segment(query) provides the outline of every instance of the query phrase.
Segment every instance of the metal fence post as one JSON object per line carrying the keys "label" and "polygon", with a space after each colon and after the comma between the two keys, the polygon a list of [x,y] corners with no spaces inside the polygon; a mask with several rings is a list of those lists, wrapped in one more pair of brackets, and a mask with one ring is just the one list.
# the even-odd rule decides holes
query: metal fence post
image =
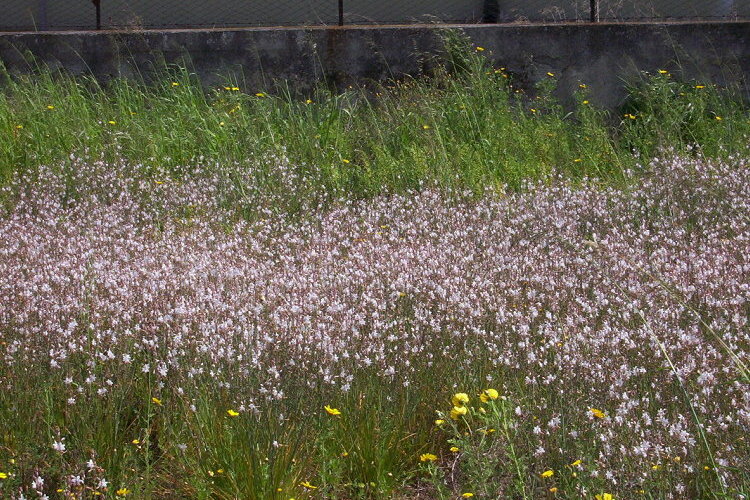
{"label": "metal fence post", "polygon": [[590,20],[592,23],[599,22],[600,18],[599,13],[599,0],[590,0]]}
{"label": "metal fence post", "polygon": [[93,5],[94,4],[96,12],[96,29],[99,30],[101,29],[101,0],[92,0]]}
{"label": "metal fence post", "polygon": [[344,13],[343,0],[338,0],[338,25],[343,27],[344,23]]}

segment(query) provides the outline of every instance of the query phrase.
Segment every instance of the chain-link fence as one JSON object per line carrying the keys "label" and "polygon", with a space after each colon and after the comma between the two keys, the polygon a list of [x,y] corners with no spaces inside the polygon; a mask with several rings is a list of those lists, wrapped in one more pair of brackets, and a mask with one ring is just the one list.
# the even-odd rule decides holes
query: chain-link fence
{"label": "chain-link fence", "polygon": [[658,20],[725,20],[750,19],[750,0],[383,0],[376,2],[367,0],[1,0],[0,31],[91,29],[127,29],[318,25],[398,24],[443,22],[454,23],[582,22],[592,20],[611,21]]}

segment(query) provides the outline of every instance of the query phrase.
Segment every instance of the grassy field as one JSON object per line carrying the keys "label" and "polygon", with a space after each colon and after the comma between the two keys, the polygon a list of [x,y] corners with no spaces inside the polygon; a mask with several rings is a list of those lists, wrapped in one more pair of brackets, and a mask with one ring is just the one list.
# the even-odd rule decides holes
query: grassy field
{"label": "grassy field", "polygon": [[120,81],[107,84],[46,73],[11,80],[0,95],[0,165],[3,175],[0,239],[0,498],[236,498],[249,499],[664,498],[746,498],[750,493],[750,261],[749,114],[739,95],[706,82],[682,82],[657,68],[632,93],[626,108],[608,114],[589,105],[584,81],[574,110],[564,110],[551,97],[556,75],[541,83],[533,97],[522,95],[505,69],[490,67],[477,49],[454,39],[450,64],[433,78],[337,93],[321,89],[309,96],[246,88],[237,80],[207,91],[185,70],[166,71],[159,85]]}

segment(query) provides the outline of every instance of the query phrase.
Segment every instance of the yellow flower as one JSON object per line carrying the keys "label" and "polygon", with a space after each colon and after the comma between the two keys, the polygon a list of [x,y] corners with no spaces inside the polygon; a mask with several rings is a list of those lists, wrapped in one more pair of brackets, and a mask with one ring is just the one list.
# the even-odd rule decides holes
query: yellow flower
{"label": "yellow flower", "polygon": [[570,465],[574,467],[580,465],[582,462],[583,461],[579,459],[570,464]]}
{"label": "yellow flower", "polygon": [[554,77],[555,76],[554,73],[550,72],[547,72],[546,74],[551,77]]}
{"label": "yellow flower", "polygon": [[350,162],[350,160],[346,159],[342,159],[342,162],[346,164],[349,164]]}
{"label": "yellow flower", "polygon": [[702,89],[706,87],[705,85],[696,85],[695,88],[698,89]]}
{"label": "yellow flower", "polygon": [[219,124],[219,126],[223,126],[222,127],[225,125],[225,122],[221,121]]}
{"label": "yellow flower", "polygon": [[589,104],[589,101],[588,100],[584,100],[583,102],[582,100],[582,104],[587,105],[585,104]]}
{"label": "yellow flower", "polygon": [[559,490],[558,489],[557,487],[551,487],[553,488],[549,488],[549,492],[554,493],[555,493]]}
{"label": "yellow flower", "polygon": [[238,91],[241,89],[238,87],[234,86],[230,88],[232,89],[230,90],[234,91]]}
{"label": "yellow flower", "polygon": [[108,122],[109,125],[116,125],[116,121],[110,120]]}
{"label": "yellow flower", "polygon": [[467,414],[468,410],[466,407],[462,406],[454,406],[450,412],[450,418],[454,420],[460,419],[458,418]]}
{"label": "yellow flower", "polygon": [[23,129],[23,125],[19,124],[20,125],[16,125],[16,129]]}
{"label": "yellow flower", "polygon": [[535,113],[538,111],[534,108],[532,108],[529,110],[533,113]]}
{"label": "yellow flower", "polygon": [[431,462],[436,461],[438,457],[435,455],[430,453],[426,453],[421,455],[420,456],[420,461],[425,462]]}
{"label": "yellow flower", "polygon": [[132,492],[126,488],[121,488],[116,491],[116,495],[119,496],[127,496],[127,495]]}
{"label": "yellow flower", "polygon": [[441,419],[436,419],[438,420],[435,420],[434,424],[438,426],[445,424],[445,420]]}
{"label": "yellow flower", "polygon": [[140,443],[141,442],[137,439],[134,439],[130,442],[135,445],[139,445]]}
{"label": "yellow flower", "polygon": [[721,121],[722,119],[722,117],[720,116],[715,116],[715,118],[717,121]]}
{"label": "yellow flower", "polygon": [[582,83],[583,84],[579,84],[579,88],[583,89],[587,88],[587,85]]}
{"label": "yellow flower", "polygon": [[422,126],[423,131],[424,130],[427,130],[431,128],[430,126],[425,124],[425,125]]}
{"label": "yellow flower", "polygon": [[171,86],[174,87],[176,87],[180,85],[180,83],[176,82],[171,82]]}
{"label": "yellow flower", "polygon": [[590,408],[589,410],[594,417],[601,419],[605,418],[606,416],[604,412],[598,409],[594,408]]}
{"label": "yellow flower", "polygon": [[498,399],[499,395],[498,391],[490,388],[491,389],[485,389],[480,395],[480,400],[484,403],[485,403],[489,400],[494,400]]}
{"label": "yellow flower", "polygon": [[451,452],[456,453],[460,451],[458,447],[454,446],[453,445],[450,449]]}
{"label": "yellow flower", "polygon": [[304,481],[298,484],[308,489],[317,489],[318,487],[313,485],[307,481]]}
{"label": "yellow flower", "polygon": [[659,69],[658,72],[660,74],[668,74],[668,71],[667,70]]}
{"label": "yellow flower", "polygon": [[152,402],[157,405],[161,406],[162,405],[162,401],[159,399],[155,397],[152,397]]}
{"label": "yellow flower", "polygon": [[254,95],[257,97],[266,97],[266,94],[262,92],[259,92]]}
{"label": "yellow flower", "polygon": [[313,102],[313,100],[309,99],[308,99],[304,102],[307,104],[312,104]]}
{"label": "yellow flower", "polygon": [[8,478],[8,474],[3,472],[0,472],[0,479],[6,479]]}
{"label": "yellow flower", "polygon": [[477,46],[476,49],[476,51],[481,52],[485,50],[483,47],[479,46]]}
{"label": "yellow flower", "polygon": [[572,161],[577,163],[579,162],[582,162],[583,160],[579,158],[575,159]]}
{"label": "yellow flower", "polygon": [[48,105],[47,108],[48,110],[52,110],[56,108],[52,105]]}
{"label": "yellow flower", "polygon": [[330,415],[336,416],[341,415],[341,411],[328,405],[324,406],[325,411]]}
{"label": "yellow flower", "polygon": [[465,393],[457,393],[452,396],[452,397],[451,401],[454,406],[461,406],[464,404],[469,402],[469,396]]}
{"label": "yellow flower", "polygon": [[230,408],[227,412],[228,416],[232,417],[236,417],[239,416],[239,412],[235,411],[231,409]]}
{"label": "yellow flower", "polygon": [[636,119],[636,115],[630,114],[624,114],[623,116],[632,120],[634,120]]}
{"label": "yellow flower", "polygon": [[545,472],[541,473],[541,477],[546,478],[552,477],[554,475],[554,471],[552,470],[546,470]]}
{"label": "yellow flower", "polygon": [[466,492],[461,495],[464,498],[470,498],[474,496],[474,494],[470,492]]}
{"label": "yellow flower", "polygon": [[598,500],[614,500],[614,498],[612,494],[607,493],[603,493],[601,494],[595,495],[595,499]]}

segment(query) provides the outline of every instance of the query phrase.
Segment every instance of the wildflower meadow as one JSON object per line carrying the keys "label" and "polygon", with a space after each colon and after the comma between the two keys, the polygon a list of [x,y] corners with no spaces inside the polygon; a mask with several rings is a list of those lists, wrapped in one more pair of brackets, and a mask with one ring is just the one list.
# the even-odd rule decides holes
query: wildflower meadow
{"label": "wildflower meadow", "polygon": [[553,100],[554,73],[529,97],[513,86],[512,72],[489,64],[475,47],[462,47],[443,73],[386,87],[310,94],[244,88],[239,80],[208,90],[193,82],[187,70],[170,74],[159,84],[109,83],[44,73],[9,80],[0,96],[0,305],[0,497],[6,498],[479,499],[624,499],[747,498],[750,493],[750,171],[748,148],[750,116],[741,98],[708,82],[681,81],[664,70],[646,75],[624,109],[609,113],[589,105],[584,81],[572,112]]}

